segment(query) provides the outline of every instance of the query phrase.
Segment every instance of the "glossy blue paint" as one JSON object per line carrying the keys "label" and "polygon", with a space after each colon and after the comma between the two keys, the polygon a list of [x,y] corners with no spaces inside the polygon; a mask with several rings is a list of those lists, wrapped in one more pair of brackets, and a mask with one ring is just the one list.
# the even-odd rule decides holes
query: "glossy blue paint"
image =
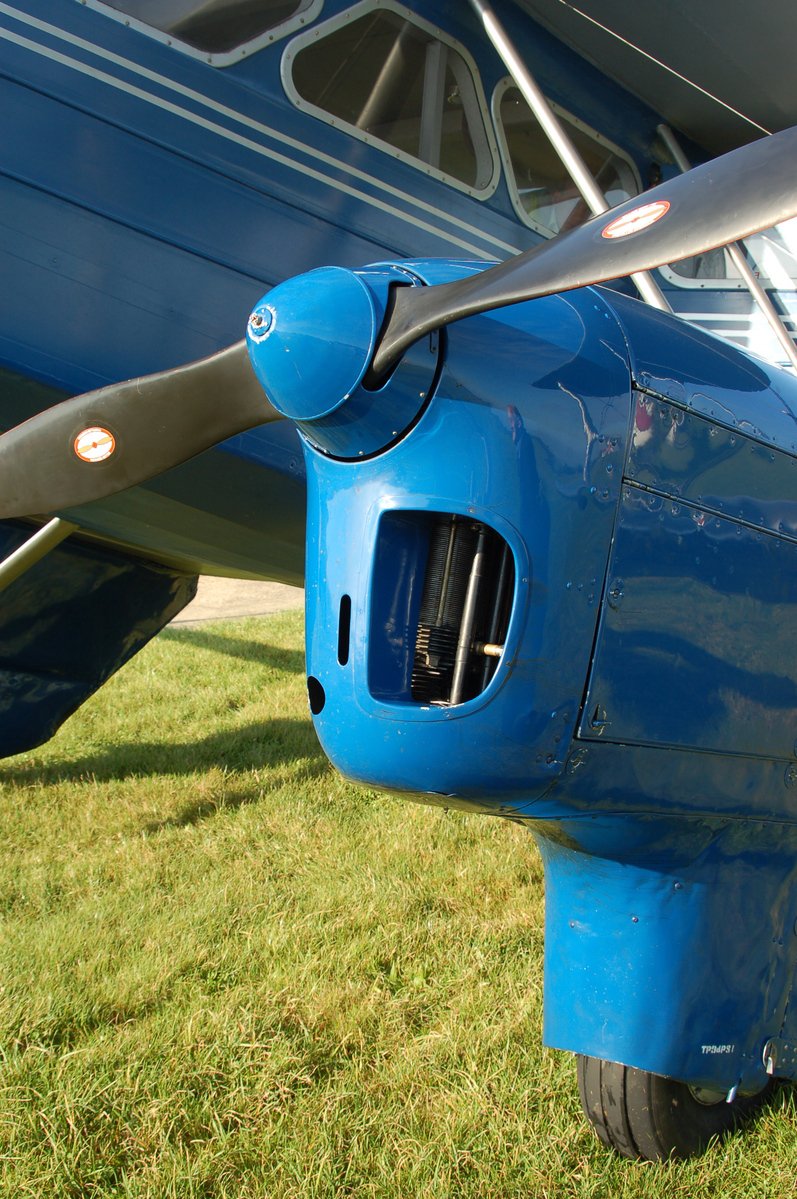
{"label": "glossy blue paint", "polygon": [[797,453],[797,378],[792,374],[742,353],[726,341],[646,308],[624,296],[613,293],[611,302],[625,330],[629,343],[634,380],[641,391],[708,418],[716,425],[791,454]]}
{"label": "glossy blue paint", "polygon": [[[417,390],[352,393],[337,413],[304,407],[309,484],[308,649],[318,732],[334,760],[350,775],[438,800],[539,821],[550,885],[546,1035],[558,1043],[704,1083],[754,1085],[764,1036],[795,1037],[791,940],[795,769],[785,741],[792,696],[771,677],[794,678],[773,651],[735,638],[750,609],[760,624],[792,623],[793,593],[787,581],[775,603],[758,577],[791,560],[793,541],[794,383],[646,309],[599,292],[584,292],[462,322],[445,336],[440,376]],[[11,377],[69,393],[188,360],[240,338],[250,306],[276,281],[323,261],[349,267],[385,254],[504,255],[537,239],[515,216],[504,181],[483,200],[295,108],[283,93],[280,42],[221,72],[77,2],[20,0],[0,17],[0,97],[11,131],[0,162],[0,360]],[[302,476],[295,435],[277,427],[245,436],[130,494],[77,512],[81,526],[173,566],[297,578]],[[511,615],[497,671],[482,692],[451,708],[413,700],[412,659],[431,529],[441,512],[493,528],[512,555]],[[549,95],[629,149],[646,181],[658,117],[509,7],[505,14],[520,51]],[[503,73],[467,5],[431,0],[423,12],[468,45],[490,95]],[[684,647],[694,659],[693,687],[686,698],[670,690],[665,723],[654,696],[666,673],[651,668],[650,642],[670,671]],[[134,648],[142,614],[130,612],[109,661]],[[698,590],[700,605],[664,612],[659,570],[680,601]],[[633,383],[661,423],[662,437],[646,439]],[[431,283],[472,268],[418,262],[414,272]],[[614,742],[608,705],[623,704],[624,740]],[[93,577],[94,563],[82,563],[74,595]],[[345,0],[326,0],[323,19],[343,10]],[[701,717],[700,696],[713,703],[711,726]],[[677,969],[655,971],[670,949]],[[397,397],[402,419],[386,411]]]}
{"label": "glossy blue paint", "polygon": [[[0,360],[13,375],[37,379],[65,395],[200,357],[242,337],[250,308],[268,285],[320,262],[356,263],[417,248],[495,253],[494,237],[507,249],[517,244],[512,213],[474,212],[474,201],[341,133],[331,154],[329,126],[294,109],[280,82],[281,44],[265,48],[240,70],[213,68],[79,4],[44,2],[0,15],[0,93],[14,136],[6,140],[0,166],[0,275]],[[256,431],[237,443],[234,456],[224,449],[206,453],[201,467],[192,466],[71,516],[92,533],[131,545],[175,568],[301,581],[303,496],[296,501],[287,482],[285,534],[293,539],[290,568],[271,549],[277,509],[257,498],[278,491],[283,472],[258,484],[256,470],[244,471],[242,457],[260,467],[272,433]],[[240,493],[247,473],[239,530],[215,506]],[[294,442],[289,458],[302,461]]]}
{"label": "glossy blue paint", "polygon": [[[644,394],[639,394],[626,472],[628,480],[651,493],[684,501],[687,505],[751,528],[777,534],[779,539],[797,540],[797,502],[793,497],[795,457],[775,447],[783,443],[774,429],[765,435],[759,424],[766,419],[766,399],[778,399],[776,418],[780,423],[790,410],[780,402],[777,393],[768,388],[759,395],[756,429],[726,426],[717,419],[700,418],[682,407]],[[791,440],[792,430],[787,427],[785,432]],[[744,490],[740,491],[740,479],[744,479]]]}
{"label": "glossy blue paint", "polygon": [[667,815],[608,815],[603,813],[534,826],[546,873],[545,1040],[550,1045],[613,1060],[713,1089],[755,1092],[767,1082],[763,1047],[781,1034],[797,962],[797,827],[787,824],[724,821],[704,815],[679,820]]}
{"label": "glossy blue paint", "polygon": [[[657,743],[790,760],[795,746],[797,655],[794,651],[797,613],[797,457],[797,379],[741,357],[723,343],[657,317],[641,319],[637,306],[617,300],[631,342],[634,377],[648,391],[638,394],[608,579],[609,602],[604,605],[580,735],[628,742]],[[599,709],[602,728],[594,730],[589,723]]]}
{"label": "glossy blue paint", "polygon": [[[797,544],[641,488],[624,487],[609,568],[609,602],[604,606],[580,731],[581,737],[666,745],[791,760],[797,727]],[[592,729],[592,716],[599,708],[603,727]]]}
{"label": "glossy blue paint", "polygon": [[[701,333],[610,292],[589,289],[458,322],[446,331],[441,374],[419,419],[397,442],[364,462],[343,461],[318,452],[308,439],[308,668],[315,727],[332,762],[351,777],[436,802],[528,820],[542,850],[547,877],[545,1037],[552,1044],[714,1088],[753,1091],[765,1083],[764,1045],[793,1035],[788,1015],[797,958],[797,769],[795,765],[797,562],[795,555],[795,460],[790,441],[797,412],[796,382]],[[414,696],[415,635],[431,556],[431,531],[442,512],[493,528],[510,548],[515,567],[511,611],[499,665],[484,689],[461,703],[427,703]],[[467,267],[417,262],[411,268],[422,279],[442,281]],[[794,1062],[783,1053],[775,1073],[795,1076]],[[382,420],[376,394],[370,420]]]}
{"label": "glossy blue paint", "polygon": [[[372,345],[378,325],[377,313],[372,292],[357,273],[329,266],[291,279],[255,306],[247,327],[247,340],[255,372],[277,409],[300,425],[320,422],[349,400],[351,392],[359,386],[369,362],[362,348]],[[316,347],[320,342],[326,352],[318,353]],[[260,365],[263,352],[267,355],[265,364]]]}
{"label": "glossy blue paint", "polygon": [[[490,805],[544,791],[559,771],[576,722],[593,637],[621,473],[622,451],[630,418],[631,398],[624,343],[612,314],[598,292],[583,292],[489,315],[451,327],[444,364],[432,401],[408,433],[386,452],[364,462],[339,461],[308,451],[308,559],[306,564],[308,670],[325,690],[326,702],[315,723],[323,745],[346,774],[375,779],[402,790],[433,791]],[[515,569],[514,605],[504,655],[492,682],[484,693],[454,709],[419,705],[396,680],[411,653],[412,617],[419,603],[417,566],[412,557],[435,515],[451,512],[490,524],[511,547]],[[337,661],[337,629],[342,595],[351,596],[351,654],[345,666]],[[496,372],[517,381],[495,402]],[[361,765],[364,729],[370,728],[367,767]],[[379,393],[372,398],[373,420],[381,424]],[[569,531],[578,525],[584,539],[576,546]],[[414,262],[411,270],[423,278],[426,264]],[[431,784],[428,762],[439,763]],[[435,264],[428,273],[438,279],[442,270]]]}
{"label": "glossy blue paint", "polygon": [[382,386],[374,391],[363,384],[378,330],[383,322],[391,285],[420,285],[410,270],[393,265],[384,269],[371,268],[365,273],[334,268],[322,268],[282,283],[256,305],[248,324],[247,339],[253,368],[273,406],[292,421],[315,446],[337,457],[354,459],[376,453],[402,435],[426,401],[438,367],[437,338],[424,340],[422,345],[413,347]]}

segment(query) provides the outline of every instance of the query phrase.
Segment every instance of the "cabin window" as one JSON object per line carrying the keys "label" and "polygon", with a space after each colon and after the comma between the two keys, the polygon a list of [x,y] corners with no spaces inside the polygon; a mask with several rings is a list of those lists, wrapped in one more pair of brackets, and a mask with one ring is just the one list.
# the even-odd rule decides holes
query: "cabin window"
{"label": "cabin window", "polygon": [[299,107],[310,107],[319,117],[341,124],[383,148],[391,147],[397,156],[410,158],[475,191],[482,191],[494,183],[496,161],[488,138],[484,104],[480,98],[472,68],[461,51],[452,42],[442,39],[434,28],[397,5],[375,7],[370,3],[354,8],[296,40],[289,49],[284,67],[287,85]]}
{"label": "cabin window", "polygon": [[[765,287],[782,292],[797,291],[797,218],[746,238],[743,244],[749,263]],[[710,288],[746,290],[747,286],[725,248],[717,248],[695,257],[675,262],[661,269],[668,280],[683,287]]]}
{"label": "cabin window", "polygon": [[102,5],[128,17],[131,21],[168,35],[194,49],[209,54],[226,54],[256,39],[261,43],[264,34],[290,23],[311,8],[318,10],[317,0],[102,0]]}
{"label": "cabin window", "polygon": [[[517,88],[507,79],[496,91],[494,107],[513,203],[523,221],[547,238],[576,227],[589,218],[591,212],[545,133]],[[552,103],[553,108],[605,197],[610,208],[640,193],[639,180],[630,159],[604,137]]]}

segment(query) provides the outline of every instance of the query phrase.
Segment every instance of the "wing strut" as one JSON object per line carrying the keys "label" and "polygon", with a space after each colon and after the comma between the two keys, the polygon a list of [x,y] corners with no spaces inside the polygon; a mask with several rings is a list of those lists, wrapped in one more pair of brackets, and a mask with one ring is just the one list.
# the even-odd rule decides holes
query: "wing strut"
{"label": "wing strut", "polygon": [[69,521],[56,517],[40,528],[0,563],[0,593],[70,535],[78,527]]}
{"label": "wing strut", "polygon": [[[559,120],[525,64],[517,53],[487,0],[470,0],[471,5],[482,23],[486,34],[577,187],[594,217],[609,210],[609,205],[578,150]],[[638,272],[630,275],[645,302],[663,311],[672,312],[671,308],[654,279],[646,272]]]}
{"label": "wing strut", "polygon": [[[732,242],[725,247],[726,251],[785,352],[793,367],[797,370],[797,348],[770,298],[751,268],[744,254],[740,243]],[[680,144],[668,125],[660,124],[657,131],[665,144],[678,168],[684,173],[691,169],[691,165]]]}

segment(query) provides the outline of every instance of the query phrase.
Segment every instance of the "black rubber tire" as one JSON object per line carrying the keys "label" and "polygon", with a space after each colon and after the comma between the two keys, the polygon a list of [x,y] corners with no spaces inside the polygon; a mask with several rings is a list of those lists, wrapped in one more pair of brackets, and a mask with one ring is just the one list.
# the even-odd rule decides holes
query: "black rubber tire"
{"label": "black rubber tire", "polygon": [[689,1157],[701,1153],[713,1138],[721,1139],[737,1128],[770,1100],[773,1089],[772,1082],[754,1096],[739,1096],[730,1105],[723,1097],[714,1102],[702,1102],[687,1084],[605,1060],[578,1055],[578,1080],[582,1107],[599,1138],[606,1146],[629,1158],[654,1161]]}

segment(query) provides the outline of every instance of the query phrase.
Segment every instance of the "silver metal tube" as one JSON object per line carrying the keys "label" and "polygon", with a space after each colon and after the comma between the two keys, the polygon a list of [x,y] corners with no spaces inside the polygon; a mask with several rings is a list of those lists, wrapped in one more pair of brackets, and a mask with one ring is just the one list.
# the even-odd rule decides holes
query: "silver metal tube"
{"label": "silver metal tube", "polygon": [[427,44],[425,64],[423,90],[423,101],[418,154],[421,159],[436,168],[440,168],[440,161],[443,127],[443,114],[445,102],[446,63],[447,49],[441,42],[434,41]]}
{"label": "silver metal tube", "polygon": [[[780,343],[792,365],[797,369],[797,349],[774,305],[749,264],[739,243],[729,243],[725,248],[744,282]],[[666,124],[660,124],[657,130],[676,164],[683,174],[692,167],[689,161],[671,129]]]}
{"label": "silver metal tube", "polygon": [[[580,154],[523,61],[519,57],[506,33],[486,0],[470,0],[471,5],[482,23],[487,35],[583,197],[593,215],[599,215],[610,209],[605,198]],[[658,286],[648,273],[637,272],[631,276],[640,293],[647,303],[664,311],[672,311]]]}
{"label": "silver metal tube", "polygon": [[[489,625],[487,639],[488,644],[495,647],[495,640],[498,634],[501,615],[505,600],[505,594],[508,582],[511,553],[508,544],[504,543],[502,550],[494,602]],[[486,657],[482,674],[482,688],[486,687],[488,681],[495,668],[495,663],[489,659],[499,657],[503,650],[503,646],[498,646],[499,653],[495,654],[489,653],[486,645],[482,650]]]}
{"label": "silver metal tube", "polygon": [[682,173],[688,172],[691,168],[691,164],[670,127],[663,123],[657,126],[657,131],[674,161],[676,165]]}
{"label": "silver metal tube", "polygon": [[465,675],[472,647],[473,631],[476,615],[476,607],[485,564],[485,550],[487,535],[484,526],[479,529],[477,545],[472,564],[467,589],[455,658],[454,669],[449,701],[453,705],[460,703],[465,681]]}
{"label": "silver metal tube", "polygon": [[392,90],[401,76],[404,63],[404,51],[409,40],[411,27],[405,25],[390,50],[383,64],[359,115],[354,122],[357,127],[367,132],[371,126],[383,120],[386,107]]}
{"label": "silver metal tube", "polygon": [[501,657],[504,651],[504,645],[495,643],[484,642],[477,644],[475,648],[478,653],[488,658],[496,659]]}
{"label": "silver metal tube", "polygon": [[77,526],[60,518],[53,518],[0,563],[0,592],[6,588],[74,531]]}

